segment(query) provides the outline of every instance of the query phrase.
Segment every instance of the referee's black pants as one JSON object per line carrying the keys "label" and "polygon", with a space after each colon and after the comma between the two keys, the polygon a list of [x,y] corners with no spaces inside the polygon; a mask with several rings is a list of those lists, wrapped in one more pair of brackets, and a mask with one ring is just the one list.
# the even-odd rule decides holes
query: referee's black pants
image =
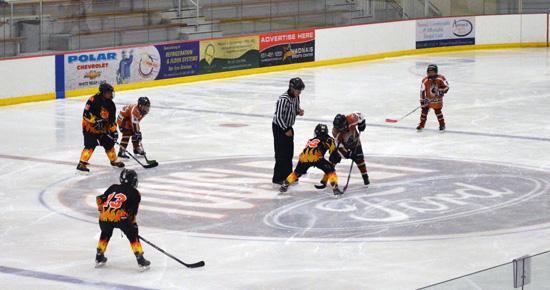
{"label": "referee's black pants", "polygon": [[[282,183],[292,171],[293,167],[292,161],[294,153],[294,137],[290,137],[286,136],[284,130],[274,123],[272,123],[272,127],[274,140],[275,160],[275,164],[273,177],[272,182],[275,183]],[[291,127],[292,132],[294,132]]]}

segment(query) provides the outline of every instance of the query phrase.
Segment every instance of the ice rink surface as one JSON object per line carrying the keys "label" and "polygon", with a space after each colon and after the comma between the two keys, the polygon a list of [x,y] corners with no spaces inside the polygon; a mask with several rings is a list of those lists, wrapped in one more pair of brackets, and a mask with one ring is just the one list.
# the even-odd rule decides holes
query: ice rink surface
{"label": "ice rink surface", "polygon": [[[81,117],[86,97],[19,105],[0,108],[0,288],[7,289],[85,289],[108,288],[131,289],[412,289],[550,249],[550,117],[550,56],[547,49],[514,49],[424,55],[210,81],[116,93],[117,109],[147,95],[152,101],[151,113],[141,122],[147,156],[157,160],[161,166],[146,171],[131,160],[126,164],[140,175],[139,187],[143,197],[138,219],[140,234],[187,262],[206,260],[205,268],[188,270],[144,243],[145,256],[153,262],[149,272],[139,273],[128,242],[116,230],[107,250],[108,263],[104,269],[94,269],[94,257],[99,231],[93,197],[117,180],[120,170],[111,168],[101,147],[97,148],[91,160],[91,174],[85,177],[74,173],[82,148]],[[271,186],[273,159],[271,120],[277,98],[285,89],[290,77],[301,76],[307,86],[300,99],[306,114],[296,122],[295,157],[302,149],[317,123],[331,124],[335,114],[359,111],[366,115],[368,126],[361,138],[366,152],[372,186],[364,189],[359,172],[354,167],[348,192],[338,200],[327,191],[317,191],[312,186],[322,175],[315,168],[284,196]],[[396,118],[417,107],[420,83],[428,63],[436,63],[451,85],[443,108],[448,131],[439,134],[434,113],[430,112],[427,129],[419,134],[415,129],[419,117],[417,113],[397,124],[384,123],[385,118]],[[345,183],[350,161],[345,161],[337,167],[341,183]]]}

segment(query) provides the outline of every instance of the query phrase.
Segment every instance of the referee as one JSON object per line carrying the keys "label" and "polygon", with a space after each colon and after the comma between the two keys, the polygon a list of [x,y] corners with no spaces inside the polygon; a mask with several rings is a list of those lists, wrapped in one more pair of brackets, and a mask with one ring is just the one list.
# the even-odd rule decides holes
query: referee
{"label": "referee", "polygon": [[274,173],[272,183],[282,185],[283,182],[292,171],[293,166],[292,161],[294,153],[294,131],[292,127],[295,123],[296,115],[303,116],[305,111],[300,108],[300,95],[305,86],[303,82],[300,78],[292,78],[289,83],[289,87],[288,91],[279,97],[276,105],[276,109],[273,120],[272,125],[274,139],[275,161]]}

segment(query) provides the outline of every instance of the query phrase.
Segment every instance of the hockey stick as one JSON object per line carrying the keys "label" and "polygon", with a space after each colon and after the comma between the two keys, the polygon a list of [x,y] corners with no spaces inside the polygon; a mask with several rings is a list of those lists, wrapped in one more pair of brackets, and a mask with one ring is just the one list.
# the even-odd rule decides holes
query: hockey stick
{"label": "hockey stick", "polygon": [[144,164],[141,162],[132,154],[127,150],[120,145],[117,140],[108,135],[105,135],[109,138],[114,141],[115,145],[116,144],[123,150],[139,164],[143,167],[147,169],[157,167],[158,165],[158,163],[152,163]]}
{"label": "hockey stick", "polygon": [[[155,160],[149,160],[146,155],[147,154],[143,154],[144,158],[149,165],[153,165],[154,163],[154,167],[158,166],[158,162]],[[141,143],[140,141],[140,146],[145,153],[145,149],[144,151],[143,146]]]}
{"label": "hockey stick", "polygon": [[421,105],[420,105],[413,110],[402,117],[398,119],[392,119],[388,118],[384,121],[386,122],[391,123],[396,123],[404,119],[415,112],[423,106]]}
{"label": "hockey stick", "polygon": [[346,191],[349,185],[349,183],[353,166],[355,162],[352,160],[351,159],[351,163],[347,179],[346,185],[344,187],[342,191],[342,193],[343,195]]}
{"label": "hockey stick", "polygon": [[143,241],[157,250],[169,257],[180,263],[188,268],[196,268],[205,266],[205,262],[204,261],[200,261],[198,262],[189,264],[184,262],[172,255],[168,253],[159,247],[145,239],[142,236],[138,235],[139,239]]}
{"label": "hockey stick", "polygon": [[[351,160],[351,156],[350,154],[351,163],[348,175],[346,184],[344,188],[343,189],[342,193],[343,195],[346,191],[349,185],[349,183],[353,166],[355,162],[352,158]],[[355,147],[353,152],[353,156],[354,155],[357,149],[357,147]],[[358,139],[360,140],[360,136],[361,134],[359,131],[359,135]]]}
{"label": "hockey stick", "polygon": [[[351,161],[350,168],[348,174],[346,185],[344,187],[342,191],[342,195],[346,192],[347,188],[348,188],[351,175],[352,169],[353,171],[353,166],[355,162],[354,161],[351,157],[351,156],[355,154],[357,147],[355,147],[353,152],[354,154],[350,154],[350,156]],[[360,140],[361,133],[359,130],[359,134],[358,139]]]}

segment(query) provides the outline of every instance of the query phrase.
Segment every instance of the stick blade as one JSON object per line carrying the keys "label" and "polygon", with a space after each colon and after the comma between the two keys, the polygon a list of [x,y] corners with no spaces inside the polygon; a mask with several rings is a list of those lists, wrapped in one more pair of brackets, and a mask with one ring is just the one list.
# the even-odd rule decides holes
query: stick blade
{"label": "stick blade", "polygon": [[399,120],[391,119],[386,119],[385,122],[390,123],[397,123],[398,121]]}
{"label": "stick blade", "polygon": [[159,165],[157,161],[155,160],[150,160],[148,163],[148,164],[142,166],[147,169],[157,167]]}
{"label": "stick blade", "polygon": [[205,262],[203,261],[201,261],[196,263],[190,264],[185,265],[189,268],[197,268],[205,266]]}

